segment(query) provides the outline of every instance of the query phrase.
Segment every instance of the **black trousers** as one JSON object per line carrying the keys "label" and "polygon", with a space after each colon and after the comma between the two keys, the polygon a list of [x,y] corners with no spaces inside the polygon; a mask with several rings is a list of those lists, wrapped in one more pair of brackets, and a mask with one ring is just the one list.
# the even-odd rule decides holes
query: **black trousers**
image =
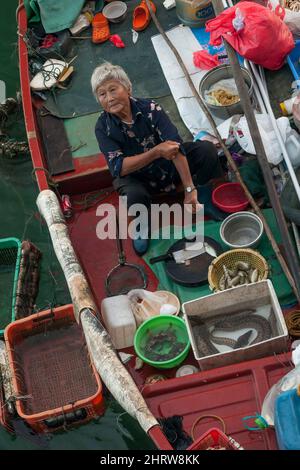
{"label": "black trousers", "polygon": [[[195,186],[206,184],[211,179],[220,177],[223,175],[223,171],[219,161],[216,149],[212,143],[205,141],[199,141],[195,142],[187,142],[183,144],[193,181]],[[135,176],[127,175],[127,176],[115,178],[113,182],[114,187],[118,192],[120,196],[127,196],[127,203],[128,207],[137,203],[143,204],[149,208],[151,203],[151,196],[156,193],[146,182],[142,181]],[[181,182],[180,175],[176,172],[174,184],[177,184]]]}

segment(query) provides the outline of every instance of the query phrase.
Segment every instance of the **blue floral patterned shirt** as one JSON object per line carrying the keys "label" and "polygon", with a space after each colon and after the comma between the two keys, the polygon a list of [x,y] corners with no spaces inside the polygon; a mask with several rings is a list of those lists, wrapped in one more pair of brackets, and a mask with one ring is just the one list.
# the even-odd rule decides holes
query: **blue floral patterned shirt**
{"label": "blue floral patterned shirt", "polygon": [[[120,177],[124,158],[140,154],[167,140],[175,141],[182,144],[182,140],[179,135],[177,129],[172,123],[167,115],[161,107],[152,100],[131,98],[131,107],[133,120],[132,124],[127,124],[123,122],[116,116],[103,111],[96,124],[95,132],[99,144],[100,150],[104,155],[113,178]],[[130,174],[146,182],[156,191],[172,191],[175,189],[174,178],[176,171],[174,164],[170,161],[163,158],[159,158],[143,168]],[[183,147],[181,144],[180,151],[185,154]]]}

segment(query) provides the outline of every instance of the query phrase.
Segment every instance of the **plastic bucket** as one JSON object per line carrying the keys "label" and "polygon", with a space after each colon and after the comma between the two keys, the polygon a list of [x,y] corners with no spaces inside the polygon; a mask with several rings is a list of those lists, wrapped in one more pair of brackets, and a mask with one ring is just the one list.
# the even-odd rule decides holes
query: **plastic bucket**
{"label": "plastic bucket", "polygon": [[[176,316],[164,315],[160,315],[151,318],[142,323],[136,332],[134,340],[134,348],[138,356],[145,362],[159,369],[167,369],[175,367],[182,363],[188,354],[190,347],[190,342],[186,326],[184,320]],[[160,361],[149,359],[145,350],[146,345],[152,338],[168,331],[172,331],[176,337],[176,342],[184,343],[184,349],[179,353],[177,355],[174,348],[174,356],[167,360]],[[159,347],[160,353],[168,353],[175,343],[171,344],[172,338],[170,338],[170,342],[166,339],[156,346]],[[157,347],[153,344],[152,349],[155,353]]]}
{"label": "plastic bucket", "polygon": [[[232,68],[228,65],[222,65],[216,67],[205,74],[200,82],[199,87],[199,91],[200,95],[213,115],[222,119],[227,119],[232,116],[236,114],[243,114],[243,109],[240,101],[236,103],[230,105],[224,106],[218,106],[207,103],[205,96],[205,92],[209,90],[211,86],[223,79],[228,79],[233,77]],[[241,67],[244,78],[249,90],[249,96],[252,97],[253,93],[253,81],[251,76],[245,68]]]}
{"label": "plastic bucket", "polygon": [[182,23],[190,27],[204,27],[207,20],[215,17],[214,10],[211,2],[206,0],[176,0],[176,12],[178,17]]}

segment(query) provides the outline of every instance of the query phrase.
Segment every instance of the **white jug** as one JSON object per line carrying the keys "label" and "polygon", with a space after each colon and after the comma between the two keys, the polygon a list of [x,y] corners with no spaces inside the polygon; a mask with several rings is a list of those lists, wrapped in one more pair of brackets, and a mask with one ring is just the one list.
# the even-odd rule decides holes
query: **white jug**
{"label": "white jug", "polygon": [[287,138],[285,144],[288,155],[292,164],[294,168],[296,168],[300,166],[300,136],[295,130],[291,130],[287,136]]}

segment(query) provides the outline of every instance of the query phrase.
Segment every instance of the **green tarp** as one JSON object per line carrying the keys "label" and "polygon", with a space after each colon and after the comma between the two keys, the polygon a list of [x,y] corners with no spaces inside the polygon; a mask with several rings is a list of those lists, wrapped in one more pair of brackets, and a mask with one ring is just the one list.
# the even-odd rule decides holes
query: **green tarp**
{"label": "green tarp", "polygon": [[[92,93],[90,82],[92,73],[96,66],[106,61],[122,66],[128,74],[133,86],[133,95],[142,98],[153,98],[160,102],[162,97],[170,95],[170,89],[165,79],[151,41],[151,36],[159,33],[152,21],[146,30],[139,33],[137,42],[133,44],[132,27],[133,10],[137,6],[137,2],[127,2],[128,10],[125,20],[121,23],[109,25],[111,34],[118,34],[125,44],[125,48],[117,48],[109,41],[99,44],[95,44],[91,42],[92,29],[89,28],[82,32],[82,36],[88,39],[74,39],[72,50],[70,50],[69,57],[77,57],[72,63],[74,70],[70,82],[66,90],[55,89],[55,92],[47,92],[47,101],[44,106],[54,115],[64,118],[71,118],[100,111],[100,106],[96,101]],[[175,10],[168,11],[160,7],[158,17],[164,28],[168,30],[179,23]]]}
{"label": "green tarp", "polygon": [[73,25],[81,10],[86,0],[24,0],[24,5],[29,23],[36,23],[41,21],[46,32],[47,33],[54,33],[69,28]]}
{"label": "green tarp", "polygon": [[[174,242],[174,235],[168,240],[151,240],[150,248],[144,258],[147,263],[160,281],[158,289],[171,291],[179,297],[181,303],[211,294],[212,292],[207,284],[197,287],[185,287],[177,284],[168,277],[164,268],[164,262],[160,262],[153,265],[149,264],[149,259],[155,256],[165,253]],[[287,305],[295,301],[291,288],[283,272],[274,252],[266,235],[264,234],[257,249],[265,258],[270,268],[270,273],[269,277],[272,282],[281,305]],[[225,252],[228,248],[222,242],[219,234],[220,222],[210,221],[205,221],[205,235],[214,239],[222,245]],[[272,209],[265,209],[263,213],[277,242],[281,242],[278,228]]]}

